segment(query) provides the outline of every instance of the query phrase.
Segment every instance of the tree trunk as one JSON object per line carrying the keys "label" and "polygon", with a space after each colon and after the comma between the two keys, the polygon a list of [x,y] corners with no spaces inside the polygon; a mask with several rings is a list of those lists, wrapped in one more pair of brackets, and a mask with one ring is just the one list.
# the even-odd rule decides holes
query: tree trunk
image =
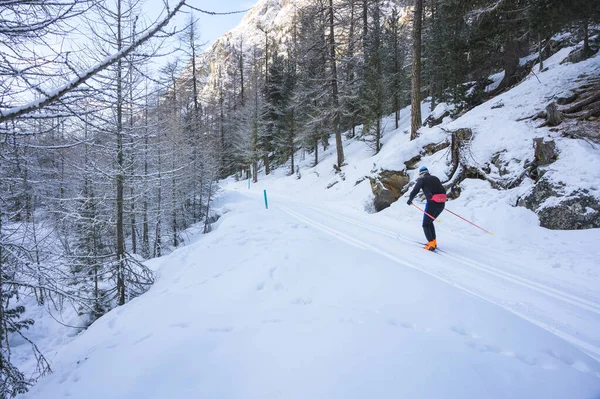
{"label": "tree trunk", "polygon": [[519,67],[519,42],[511,37],[505,45],[503,57],[503,63],[505,74],[503,79],[498,87],[493,93],[498,93],[507,88],[513,85],[518,82],[518,78],[517,74]]}
{"label": "tree trunk", "polygon": [[162,167],[162,154],[159,142],[157,158],[158,176],[157,203],[157,217],[155,234],[154,257],[160,257],[162,254],[162,233],[161,229],[162,211],[162,175],[161,171]]}
{"label": "tree trunk", "polygon": [[[117,114],[117,165],[116,188],[116,220],[117,262],[116,266],[117,284],[117,293],[118,305],[124,305],[125,299],[124,265],[125,261],[124,222],[124,164],[123,141],[123,127],[122,123],[123,111],[122,76],[122,63],[120,59],[117,63],[117,104],[116,108]],[[122,47],[121,16],[121,1],[117,1],[117,46],[119,52]]]}
{"label": "tree trunk", "polygon": [[538,54],[539,69],[540,73],[543,69],[543,49],[541,36],[542,35],[538,34],[539,56]]}
{"label": "tree trunk", "polygon": [[380,153],[379,152],[381,148],[381,117],[378,117],[376,123],[376,153]]}
{"label": "tree trunk", "polygon": [[[438,91],[440,85],[439,79],[439,75],[438,68],[434,68],[434,72],[430,74],[429,79],[430,77],[429,90],[431,98],[431,103],[430,108],[432,112],[435,108],[438,101],[438,96],[441,97],[440,93]],[[433,33],[436,29],[436,4],[435,0],[431,0],[431,9],[430,14],[431,18],[431,26],[430,28]]]}
{"label": "tree trunk", "polygon": [[289,149],[291,156],[291,175],[293,175],[295,170],[295,160],[294,156],[295,150],[294,142],[295,136],[295,119],[294,110],[292,110],[290,115],[291,121],[290,127],[291,133],[290,131]]}
{"label": "tree trunk", "polygon": [[368,0],[363,0],[363,13],[362,11],[363,25],[362,40],[363,46],[363,54],[366,54],[367,41],[368,29]]}
{"label": "tree trunk", "polygon": [[204,229],[203,233],[205,234],[209,232],[208,228],[209,224],[209,215],[211,198],[213,189],[212,187],[213,183],[211,178],[209,185],[209,189],[207,202],[206,209],[206,213]]}
{"label": "tree trunk", "polygon": [[[148,204],[147,196],[144,196],[143,205],[143,215],[142,238],[143,253],[144,257],[149,257],[150,254],[149,237]],[[147,90],[146,92],[146,105],[144,113],[144,119],[145,123],[144,130],[144,178],[148,180],[148,144],[149,140],[148,125],[149,121],[148,114],[149,105],[147,97]]]}
{"label": "tree trunk", "polygon": [[268,153],[265,153],[263,158],[265,166],[265,175],[269,175],[270,173],[269,155]]}
{"label": "tree trunk", "polygon": [[590,19],[586,18],[583,21],[583,57],[586,58],[592,53],[592,51],[589,44],[589,20]]}
{"label": "tree trunk", "polygon": [[130,223],[131,221],[131,237],[132,245],[131,250],[133,254],[137,254],[137,242],[136,221],[135,212],[134,189],[133,187],[130,188],[131,201],[130,214],[131,218]]}
{"label": "tree trunk", "polygon": [[411,106],[411,141],[418,137],[418,129],[422,126],[421,111],[421,41],[422,19],[422,14],[423,0],[416,0],[413,21],[413,30],[412,34],[413,38],[412,53],[413,58],[412,67],[412,83]]}
{"label": "tree trunk", "polygon": [[172,207],[171,212],[171,217],[173,245],[175,247],[179,246],[178,237],[178,232],[177,209],[177,202],[176,183],[175,168],[176,170],[175,157],[174,155],[176,150],[173,144],[173,154],[172,163],[171,167],[173,171],[173,175],[171,179],[172,190],[171,207]]}
{"label": "tree trunk", "polygon": [[[134,179],[134,170],[135,161],[133,153],[134,143],[133,137],[134,121],[134,109],[133,86],[134,85],[133,78],[133,62],[131,58],[128,66],[129,70],[129,80],[128,84],[129,98],[129,127],[131,151],[132,152],[130,161],[131,169],[131,179]],[[131,234],[131,238],[132,246],[131,250],[133,254],[137,254],[137,242],[135,201],[134,197],[135,193],[134,186],[130,184],[130,212]],[[135,37],[133,33],[131,37]]]}
{"label": "tree trunk", "polygon": [[332,96],[334,111],[334,126],[336,142],[337,156],[337,167],[341,168],[343,164],[344,160],[343,146],[342,143],[340,122],[339,105],[338,82],[336,60],[335,58],[336,54],[336,47],[334,31],[334,15],[333,0],[329,0],[329,22],[330,44],[331,79],[332,89]]}
{"label": "tree trunk", "polygon": [[226,149],[225,134],[225,128],[224,105],[224,95],[222,90],[220,96],[220,123],[219,121],[220,127],[220,132],[219,151],[221,154],[219,169],[219,173],[225,171],[227,166],[227,161],[225,149]]}
{"label": "tree trunk", "polygon": [[399,100],[399,77],[400,71],[399,58],[399,51],[398,28],[398,22],[396,18],[396,14],[394,13],[395,20],[393,22],[393,34],[394,36],[393,41],[394,57],[393,55],[394,67],[394,76],[393,81],[394,85],[393,98],[393,106],[395,114],[395,129],[399,128],[400,109]]}

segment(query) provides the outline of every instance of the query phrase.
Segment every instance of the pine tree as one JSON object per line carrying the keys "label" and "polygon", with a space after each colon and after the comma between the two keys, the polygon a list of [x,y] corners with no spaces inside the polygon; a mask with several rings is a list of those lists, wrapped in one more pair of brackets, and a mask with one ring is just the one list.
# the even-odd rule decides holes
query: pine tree
{"label": "pine tree", "polygon": [[421,126],[422,122],[421,115],[421,44],[422,39],[421,35],[423,12],[423,0],[415,0],[415,7],[413,15],[413,32],[412,37],[413,41],[412,46],[412,73],[411,106],[411,140],[414,140],[418,134],[418,130]]}

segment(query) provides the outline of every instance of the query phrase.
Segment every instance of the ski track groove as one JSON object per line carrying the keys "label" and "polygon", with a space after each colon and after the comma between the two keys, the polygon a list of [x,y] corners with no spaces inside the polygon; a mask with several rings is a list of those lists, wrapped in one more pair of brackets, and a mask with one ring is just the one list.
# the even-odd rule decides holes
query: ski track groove
{"label": "ski track groove", "polygon": [[[443,255],[448,257],[468,266],[478,269],[487,273],[533,290],[553,298],[587,310],[600,316],[600,304],[594,302],[556,289],[503,270],[497,269],[492,266],[443,250]],[[311,206],[311,209],[318,211],[325,215],[330,216],[387,236],[392,238],[396,238],[408,243],[414,243],[415,241],[393,232],[358,221],[345,216],[336,214],[335,212],[320,210]]]}
{"label": "ski track groove", "polygon": [[[574,335],[557,329],[550,324],[537,320],[532,317],[509,306],[502,301],[492,299],[474,291],[467,287],[433,272],[424,269],[412,263],[406,261],[388,252],[354,238],[322,223],[316,221],[283,205],[276,206],[289,215],[313,227],[356,247],[373,252],[404,266],[420,271],[479,298],[499,306],[524,319],[577,346],[594,359],[600,362],[600,348],[580,339]],[[479,270],[513,283],[585,310],[600,314],[599,305],[585,299],[574,296],[511,274],[506,272],[496,273],[490,270],[488,266],[479,262],[445,252],[442,256],[446,256],[474,269]],[[385,229],[373,226],[330,211],[325,211],[308,205],[302,204],[324,215],[335,218],[408,243],[412,245],[414,241]]]}

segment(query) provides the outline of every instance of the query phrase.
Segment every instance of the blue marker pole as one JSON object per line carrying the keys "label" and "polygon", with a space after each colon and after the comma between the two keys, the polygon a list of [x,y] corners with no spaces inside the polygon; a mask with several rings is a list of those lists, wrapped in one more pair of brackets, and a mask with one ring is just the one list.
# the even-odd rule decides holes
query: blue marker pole
{"label": "blue marker pole", "polygon": [[248,189],[250,189],[250,182],[251,184],[250,180],[250,176],[248,179]]}
{"label": "blue marker pole", "polygon": [[264,196],[265,206],[267,210],[268,208],[267,192],[265,189],[264,192]]}

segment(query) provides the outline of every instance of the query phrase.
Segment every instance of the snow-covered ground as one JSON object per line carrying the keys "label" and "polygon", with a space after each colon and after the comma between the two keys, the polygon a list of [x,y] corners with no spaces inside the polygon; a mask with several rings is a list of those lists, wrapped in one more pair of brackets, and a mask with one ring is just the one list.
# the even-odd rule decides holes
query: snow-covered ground
{"label": "snow-covered ground", "polygon": [[[53,356],[53,374],[41,380],[24,398],[326,398],[589,398],[600,397],[600,267],[598,263],[600,230],[552,231],[541,228],[534,213],[512,205],[533,183],[507,191],[493,190],[486,181],[470,180],[463,182],[461,196],[446,207],[495,233],[490,236],[445,211],[436,225],[441,252],[433,253],[422,250],[421,214],[401,200],[378,214],[367,213],[372,196],[367,174],[380,168],[401,170],[423,144],[444,141],[448,134],[438,127],[424,129],[421,137],[411,143],[406,133],[409,113],[403,110],[400,130],[392,131],[393,121],[387,118],[383,150],[375,157],[368,145],[357,139],[346,141],[343,175],[334,173],[334,145],[322,154],[321,164],[311,168],[312,154],[299,154],[301,179],[282,167],[249,188],[246,181],[226,181],[218,204],[223,215],[209,235],[195,235],[187,246],[148,263],[160,276],[149,292],[104,316]],[[487,162],[492,155],[501,151],[510,171],[518,170],[532,153],[532,138],[552,135],[561,153],[558,162],[548,167],[549,178],[564,182],[568,189],[584,186],[597,195],[600,176],[585,160],[600,158],[599,147],[579,140],[563,139],[518,118],[536,113],[553,97],[576,87],[581,73],[600,73],[600,56],[576,65],[560,65],[562,53],[547,61],[549,70],[530,77],[510,91],[441,127],[448,129],[471,127],[475,134],[471,149],[474,162]],[[447,153],[441,152],[422,158],[433,174],[448,175]],[[269,210],[263,206],[263,189],[268,191]]]}
{"label": "snow-covered ground", "polygon": [[[161,273],[157,284],[146,294],[106,315],[59,353],[54,365],[55,373],[39,382],[25,398],[298,398],[433,397],[490,398],[587,398],[600,393],[600,364],[584,352],[575,338],[597,348],[600,328],[600,298],[579,288],[594,288],[589,273],[575,273],[560,241],[586,240],[584,232],[543,236],[555,242],[554,261],[548,264],[541,254],[516,241],[510,245],[500,234],[487,244],[465,240],[466,230],[451,235],[449,230],[455,223],[446,216],[438,226],[443,254],[425,252],[414,241],[421,241],[418,215],[407,216],[403,221],[394,220],[393,214],[374,218],[343,207],[336,210],[272,194],[270,209],[264,209],[260,191],[232,187],[222,197],[224,215],[211,234],[197,237],[191,244],[151,263]],[[572,253],[583,253],[584,241]]]}

